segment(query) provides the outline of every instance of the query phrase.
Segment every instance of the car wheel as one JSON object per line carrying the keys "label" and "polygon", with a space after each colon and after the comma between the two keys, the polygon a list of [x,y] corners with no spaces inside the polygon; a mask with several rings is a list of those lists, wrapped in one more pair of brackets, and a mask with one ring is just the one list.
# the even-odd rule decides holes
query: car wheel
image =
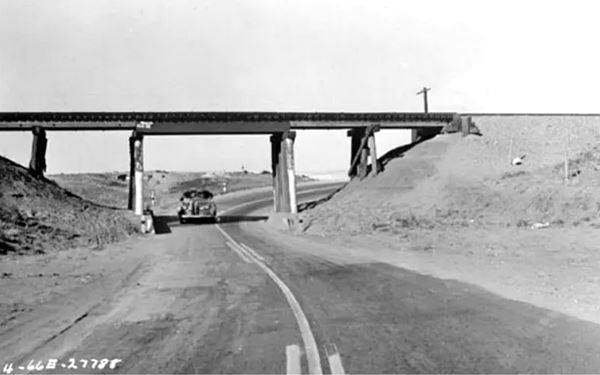
{"label": "car wheel", "polygon": [[180,225],[181,224],[185,224],[186,223],[186,219],[182,218],[179,218]]}

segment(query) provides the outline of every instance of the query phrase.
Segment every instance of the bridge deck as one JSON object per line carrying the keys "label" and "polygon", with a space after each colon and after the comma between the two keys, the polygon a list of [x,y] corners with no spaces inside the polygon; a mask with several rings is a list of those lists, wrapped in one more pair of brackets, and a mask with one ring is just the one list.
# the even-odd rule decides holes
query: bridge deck
{"label": "bridge deck", "polygon": [[454,113],[371,112],[365,113],[331,112],[166,112],[0,112],[0,131],[18,131],[29,130],[37,126],[50,130],[136,130],[148,135],[187,134],[267,134],[294,129],[346,129],[374,124],[378,124],[382,128],[432,128],[441,127],[452,121]]}

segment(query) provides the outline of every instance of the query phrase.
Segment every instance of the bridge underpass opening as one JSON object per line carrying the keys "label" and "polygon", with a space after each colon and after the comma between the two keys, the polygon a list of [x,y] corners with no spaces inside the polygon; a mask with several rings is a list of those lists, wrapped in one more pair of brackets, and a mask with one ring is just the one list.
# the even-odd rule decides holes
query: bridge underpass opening
{"label": "bridge underpass opening", "polygon": [[146,178],[142,178],[145,164],[152,170],[168,170],[184,172],[204,172],[208,176],[214,176],[225,181],[229,173],[242,172],[254,172],[260,174],[267,174],[271,177],[275,212],[296,213],[296,177],[294,161],[294,145],[295,133],[287,131],[271,134],[200,135],[171,135],[167,137],[154,135],[144,135],[133,133],[130,139],[130,182],[134,182],[130,185],[129,209],[133,208],[136,214],[142,214],[144,207],[147,207],[148,192],[144,193],[144,185],[148,182]]}
{"label": "bridge underpass opening", "polygon": [[[145,164],[151,170],[197,171],[220,174],[227,172],[240,171],[269,172],[272,177],[274,205],[273,212],[297,213],[296,188],[296,175],[306,175],[328,180],[346,180],[350,177],[362,177],[357,174],[349,175],[348,167],[352,164],[353,146],[347,130],[299,130],[295,132],[278,132],[271,135],[260,134],[232,135],[174,135],[165,136],[149,135],[143,136],[142,160],[132,164],[132,171],[141,166],[138,172],[133,172],[129,181],[137,182],[142,180],[142,171]],[[365,148],[372,162],[377,159],[375,144],[380,155],[400,146],[411,143],[411,129],[383,129],[372,136],[371,141]],[[135,208],[136,213],[142,214],[144,203],[137,204],[143,195],[147,201],[149,194],[143,194],[143,187],[135,196],[135,182],[130,191],[130,208]],[[357,164],[366,177],[368,171],[366,159]],[[167,155],[175,158],[176,162],[164,163]],[[174,168],[172,163],[177,163],[178,167]],[[131,137],[131,142],[135,142],[135,137]],[[372,175],[377,173],[371,168]]]}
{"label": "bridge underpass opening", "polygon": [[[327,130],[298,130],[295,145],[296,170],[298,175],[306,175],[323,180],[333,180],[346,181],[351,178],[359,177],[356,172],[357,168],[353,168],[355,173],[349,173],[356,151],[351,131],[344,129],[329,129]],[[373,135],[372,144],[366,146],[367,161],[359,167],[367,172],[373,169],[367,164],[372,164],[372,159],[378,159],[389,151],[410,143],[412,133],[411,129],[382,129]],[[361,138],[356,136],[354,142],[360,142]]]}
{"label": "bridge underpass opening", "polygon": [[[143,176],[143,170],[200,171],[218,173],[244,170],[274,174],[273,185],[275,202],[274,210],[282,212],[296,212],[295,194],[285,194],[284,201],[277,195],[278,189],[282,194],[278,178],[285,174],[288,179],[287,191],[295,191],[295,174],[312,176],[326,180],[343,180],[348,178],[348,169],[351,152],[346,130],[298,130],[290,151],[294,173],[290,173],[287,168],[282,168],[282,173],[277,176],[277,165],[273,165],[273,143],[269,134],[224,135],[204,135],[200,137],[187,135],[152,136],[148,135],[142,136],[143,149],[137,175],[132,152],[128,154],[126,145],[129,132],[117,131],[55,131],[49,128],[46,132],[48,174],[67,173],[125,171],[130,165],[128,206],[140,215],[150,202],[151,191],[143,188],[147,181]],[[16,149],[6,153],[26,166],[31,162],[33,130],[5,134],[15,140]],[[384,153],[389,149],[407,142],[409,130],[384,129],[377,133],[378,152]],[[67,147],[77,152],[78,158],[65,158],[65,154],[57,152]],[[135,191],[136,182],[142,187],[136,202]],[[278,165],[284,165],[283,160]]]}
{"label": "bridge underpass opening", "polygon": [[[437,134],[440,129],[378,129],[375,125],[373,131],[368,137],[369,126],[359,126],[349,129],[305,130],[277,132],[270,135],[262,134],[227,135],[202,135],[202,142],[199,148],[198,135],[171,135],[164,137],[147,135],[143,138],[150,148],[153,142],[158,152],[148,150],[145,157],[151,160],[152,169],[190,170],[223,173],[227,171],[244,170],[259,172],[270,172],[273,186],[274,212],[297,213],[296,188],[296,175],[306,175],[329,180],[346,180],[354,177],[363,178],[369,175],[375,175],[382,170],[377,162],[378,157],[398,148],[418,141],[432,134]],[[178,155],[184,154],[181,160],[192,161],[179,168],[160,164],[166,150],[175,150]],[[366,139],[361,155],[357,155],[357,143]],[[132,174],[131,182],[137,180]],[[136,213],[141,214],[141,209],[136,209]],[[208,160],[208,164],[199,162],[204,160]],[[353,137],[354,133],[358,133],[358,137]],[[270,156],[266,151],[270,148]],[[141,178],[139,173],[137,179]]]}
{"label": "bridge underpass opening", "polygon": [[296,130],[320,130],[329,129],[346,130],[350,140],[351,160],[349,172],[350,177],[366,178],[368,161],[370,157],[373,175],[379,173],[375,135],[381,129],[418,129],[411,140],[441,131],[450,132],[462,131],[464,135],[471,133],[471,119],[455,113],[421,113],[399,112],[344,113],[328,112],[318,113],[302,112],[9,112],[0,114],[0,130],[11,131],[31,131],[34,137],[30,170],[32,174],[41,177],[44,171],[47,141],[46,132],[55,131],[92,130],[96,131],[117,130],[132,132],[129,142],[130,166],[130,183],[129,206],[133,206],[133,193],[135,188],[135,212],[143,214],[143,139],[151,135],[221,135],[258,134],[270,136],[271,163],[276,211],[294,213],[296,209],[294,145]]}
{"label": "bridge underpass opening", "polygon": [[[300,130],[296,132],[283,132],[270,135],[199,135],[142,136],[143,143],[142,159],[133,163],[131,167],[130,181],[132,185],[130,191],[129,208],[135,208],[136,214],[142,214],[144,203],[140,199],[147,201],[149,194],[144,194],[142,177],[145,164],[151,170],[197,171],[224,175],[227,172],[240,171],[269,172],[272,177],[274,205],[274,212],[297,213],[296,190],[296,175],[304,174],[331,180],[346,180],[350,177],[362,177],[357,174],[349,175],[348,166],[352,164],[353,146],[347,130]],[[383,129],[372,136],[372,142],[365,147],[371,158],[371,165],[377,158],[375,143],[381,155],[392,149],[411,142],[411,130],[401,129]],[[368,170],[366,160],[362,160],[355,169],[363,170],[364,178]],[[132,152],[132,160],[135,160],[134,144],[130,144]],[[135,189],[136,184],[141,184],[141,189]],[[165,162],[166,157],[171,158],[171,162]],[[132,137],[129,142],[135,142],[136,138]],[[371,168],[372,175],[377,173]],[[270,158],[267,150],[271,149]]]}

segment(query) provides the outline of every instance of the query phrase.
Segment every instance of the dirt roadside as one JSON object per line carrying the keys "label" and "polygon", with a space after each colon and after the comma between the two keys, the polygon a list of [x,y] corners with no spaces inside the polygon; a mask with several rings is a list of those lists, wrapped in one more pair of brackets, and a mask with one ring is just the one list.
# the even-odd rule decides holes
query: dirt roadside
{"label": "dirt roadside", "polygon": [[438,278],[456,280],[479,286],[505,298],[520,301],[566,314],[581,319],[600,324],[600,254],[596,251],[600,238],[598,231],[589,227],[567,228],[548,228],[537,230],[519,228],[485,229],[411,230],[397,236],[379,233],[370,235],[332,235],[325,237],[305,234],[300,236],[265,225],[251,227],[258,235],[286,247],[314,254],[324,258],[343,259],[353,258],[358,262],[381,262]]}
{"label": "dirt roadside", "polygon": [[[244,339],[236,335],[256,335],[255,330],[276,331],[272,326],[274,321],[279,329],[289,329],[290,335],[296,333],[293,318],[276,290],[271,290],[265,276],[257,269],[240,268],[240,262],[232,251],[226,247],[221,235],[211,226],[178,227],[176,223],[173,231],[163,235],[136,237],[96,249],[78,248],[25,257],[16,254],[4,256],[0,263],[0,365],[7,360],[27,360],[22,356],[34,353],[47,359],[58,353],[67,353],[82,344],[86,355],[117,355],[109,350],[118,349],[124,353],[140,349],[130,340],[142,339],[145,335],[138,330],[142,325],[148,335],[163,330],[170,337],[168,346],[157,345],[164,337],[153,338],[158,343],[147,346],[158,352],[153,363],[148,357],[131,354],[127,368],[132,371],[156,371],[159,360],[164,359],[163,371],[211,372],[219,368],[228,368],[232,371],[240,364],[231,359],[229,345],[246,345]],[[205,349],[207,358],[185,359],[176,364],[167,357],[197,356],[197,353],[179,351],[184,347],[210,344],[198,342],[200,336],[225,348],[221,351]],[[253,199],[252,194],[268,196],[269,188],[233,192],[217,199],[223,207]],[[264,317],[257,315],[263,308],[256,296],[265,299],[277,297]],[[259,358],[250,357],[248,366],[259,372],[274,370],[261,367]],[[104,326],[89,343],[82,342],[98,326]],[[250,327],[241,326],[245,313],[253,323]],[[215,335],[221,325],[229,337]],[[222,358],[213,357],[210,352],[227,354]],[[113,340],[123,340],[123,345],[116,345]],[[281,315],[287,315],[289,321],[282,320]],[[278,371],[285,366],[279,363]]]}
{"label": "dirt roadside", "polygon": [[148,260],[143,251],[135,251],[134,240],[129,240],[115,245],[108,245],[104,249],[95,251],[86,248],[70,249],[59,252],[31,257],[5,257],[0,264],[0,274],[5,275],[0,281],[0,296],[2,315],[0,323],[0,336],[3,340],[0,349],[3,359],[13,358],[19,354],[33,351],[59,332],[66,330],[95,307],[107,302],[107,298],[113,295],[122,288],[127,286],[136,273],[140,272]]}
{"label": "dirt roadside", "polygon": [[[526,302],[588,320],[600,323],[600,256],[598,252],[600,217],[600,196],[596,187],[600,180],[599,116],[478,116],[473,118],[483,135],[442,134],[426,141],[393,150],[379,159],[384,168],[383,173],[360,180],[356,179],[330,199],[301,213],[302,224],[298,231],[299,237],[288,236],[285,241],[306,241],[307,248],[318,243],[326,254],[354,253],[373,260],[386,262],[436,277],[454,279],[478,285],[505,297]],[[522,162],[512,163],[518,155]]]}
{"label": "dirt roadside", "polygon": [[[182,225],[172,222],[172,233],[154,236],[128,250],[145,258],[139,270],[117,288],[102,290],[108,297],[91,308],[85,317],[33,350],[14,359],[14,364],[33,359],[59,358],[63,363],[69,358],[83,359],[96,358],[121,359],[118,373],[239,373],[241,368],[256,373],[279,373],[285,368],[285,345],[300,341],[292,314],[276,288],[258,268],[244,262],[226,246],[223,236],[211,225]],[[264,351],[274,354],[272,360],[264,362]],[[81,373],[99,373],[92,369],[79,367]]]}

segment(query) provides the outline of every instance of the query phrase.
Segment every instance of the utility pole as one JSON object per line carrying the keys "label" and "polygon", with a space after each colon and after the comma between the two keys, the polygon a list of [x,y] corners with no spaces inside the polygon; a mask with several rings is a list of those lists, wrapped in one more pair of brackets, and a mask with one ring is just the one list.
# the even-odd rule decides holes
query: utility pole
{"label": "utility pole", "polygon": [[417,96],[418,95],[422,94],[424,99],[424,112],[427,113],[428,113],[428,97],[427,93],[431,90],[431,88],[423,87],[423,89],[421,91],[417,92]]}

